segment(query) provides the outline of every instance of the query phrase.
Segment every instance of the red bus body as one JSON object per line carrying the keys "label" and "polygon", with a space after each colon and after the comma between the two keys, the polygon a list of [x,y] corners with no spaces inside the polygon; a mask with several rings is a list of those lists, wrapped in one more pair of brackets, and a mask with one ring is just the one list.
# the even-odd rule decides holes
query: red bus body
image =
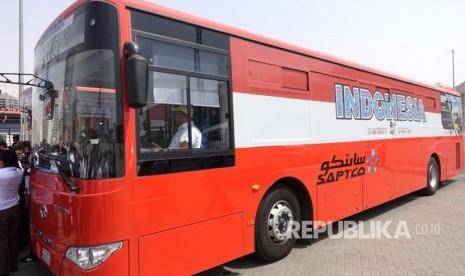
{"label": "red bus body", "polygon": [[[441,96],[459,97],[458,93],[422,84],[316,52],[303,49],[141,1],[114,1],[108,1],[117,8],[119,17],[120,57],[125,60],[122,44],[133,39],[130,22],[130,8],[218,31],[229,36],[232,92],[234,114],[235,164],[231,167],[146,176],[137,176],[136,111],[123,101],[124,133],[124,176],[111,179],[73,179],[81,187],[78,193],[70,191],[59,175],[34,169],[31,174],[31,193],[32,245],[39,258],[43,258],[43,248],[51,254],[47,267],[56,275],[187,275],[196,273],[251,253],[255,251],[255,227],[259,206],[269,190],[277,183],[291,187],[299,201],[302,219],[327,222],[336,221],[426,187],[428,161],[434,157],[439,165],[441,181],[454,176],[463,169],[463,136],[459,131],[447,129],[436,131],[441,117]],[[357,97],[354,91],[380,92],[384,100],[394,94],[412,99],[408,110],[401,101],[397,107],[397,116],[420,116],[412,121],[396,122],[391,133],[389,120],[376,120],[375,112],[387,112],[380,101],[370,120],[357,120],[341,101],[338,112],[337,96]],[[122,241],[122,247],[99,266],[88,271],[80,268],[65,257],[68,246],[92,246]],[[65,17],[86,1],[78,1],[60,16]],[[419,98],[423,104],[426,121],[419,114]],[[163,113],[152,111],[151,118],[165,118]],[[46,219],[40,217],[44,204],[47,212]],[[340,161],[353,160],[345,168]],[[352,163],[363,156],[365,162]]]}

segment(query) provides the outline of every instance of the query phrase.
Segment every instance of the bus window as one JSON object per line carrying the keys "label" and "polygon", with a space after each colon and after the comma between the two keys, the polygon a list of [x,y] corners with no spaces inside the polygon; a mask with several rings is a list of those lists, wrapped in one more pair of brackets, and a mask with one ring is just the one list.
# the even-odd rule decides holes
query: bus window
{"label": "bus window", "polygon": [[[148,175],[171,172],[184,171],[232,166],[234,164],[233,135],[230,129],[232,119],[230,105],[230,68],[229,41],[227,36],[197,26],[181,24],[188,33],[195,34],[193,41],[190,36],[166,36],[163,28],[153,28],[153,21],[168,22],[165,19],[143,13],[139,18],[139,12],[134,11],[134,39],[139,46],[141,53],[149,62],[149,81],[147,105],[139,110],[136,123],[137,128],[138,175]],[[219,45],[216,41],[222,41]]]}
{"label": "bus window", "polygon": [[222,166],[227,163],[221,158],[214,161],[205,161],[205,156],[223,156],[226,152],[231,150],[229,125],[228,82],[222,81],[157,72],[151,72],[148,101],[146,106],[140,109],[138,113],[138,149],[140,165],[139,175],[146,175],[173,172],[171,163],[180,162],[184,159],[189,159],[190,166],[182,165],[180,170],[196,170]]}
{"label": "bus window", "polygon": [[[153,88],[149,94],[147,106],[141,109],[139,113],[140,130],[139,134],[140,152],[150,152],[166,150],[222,148],[229,149],[229,111],[227,103],[227,95],[228,87],[226,82],[164,73],[153,72]],[[188,148],[179,146],[179,136],[188,136],[180,142],[187,142]],[[190,104],[187,103],[190,98]]]}

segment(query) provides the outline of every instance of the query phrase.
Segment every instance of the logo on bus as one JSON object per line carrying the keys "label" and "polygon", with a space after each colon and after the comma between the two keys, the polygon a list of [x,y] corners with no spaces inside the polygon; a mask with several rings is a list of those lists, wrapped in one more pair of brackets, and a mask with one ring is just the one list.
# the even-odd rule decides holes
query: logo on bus
{"label": "logo on bus", "polygon": [[367,158],[364,156],[360,156],[356,153],[352,154],[345,154],[345,158],[339,158],[335,155],[332,156],[331,160],[323,161],[320,167],[320,170],[322,173],[318,175],[317,185],[335,182],[349,179],[365,175],[366,172],[371,173],[376,173],[379,159],[375,149],[371,149],[371,153]]}
{"label": "logo on bus", "polygon": [[372,94],[368,89],[356,87],[351,88],[347,85],[335,84],[335,93],[336,119],[351,119],[370,120],[374,117],[381,121],[385,120],[392,121],[409,121],[426,122],[423,100],[422,99],[406,95],[384,92],[376,91]]}
{"label": "logo on bus", "polygon": [[47,217],[48,209],[47,211],[47,206],[45,204],[41,204],[40,206],[40,210],[39,208],[41,218],[44,219]]}

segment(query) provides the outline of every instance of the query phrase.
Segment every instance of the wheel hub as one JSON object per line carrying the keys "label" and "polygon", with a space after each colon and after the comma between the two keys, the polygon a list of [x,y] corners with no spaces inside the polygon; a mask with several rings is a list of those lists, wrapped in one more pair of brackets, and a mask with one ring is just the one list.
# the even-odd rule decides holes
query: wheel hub
{"label": "wheel hub", "polygon": [[438,182],[438,171],[436,167],[432,165],[431,165],[429,169],[429,176],[430,187],[435,188],[437,186]]}
{"label": "wheel hub", "polygon": [[286,242],[289,237],[290,233],[292,229],[293,219],[293,214],[291,209],[289,203],[282,201],[278,201],[271,209],[268,218],[268,225],[269,233],[271,240],[275,243],[282,243]]}

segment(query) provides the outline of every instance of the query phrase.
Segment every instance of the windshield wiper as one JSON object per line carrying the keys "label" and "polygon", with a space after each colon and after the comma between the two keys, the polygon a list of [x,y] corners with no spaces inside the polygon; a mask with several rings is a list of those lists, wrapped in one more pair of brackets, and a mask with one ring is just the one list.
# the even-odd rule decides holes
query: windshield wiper
{"label": "windshield wiper", "polygon": [[[76,185],[71,178],[71,171],[69,170],[64,169],[61,164],[62,163],[66,163],[72,165],[72,161],[69,160],[55,155],[45,154],[44,153],[43,158],[49,161],[53,161],[55,164],[57,168],[58,172],[67,186],[68,186],[70,190],[77,193],[80,189],[80,187],[77,183]],[[57,161],[61,163],[59,164],[57,164]]]}

